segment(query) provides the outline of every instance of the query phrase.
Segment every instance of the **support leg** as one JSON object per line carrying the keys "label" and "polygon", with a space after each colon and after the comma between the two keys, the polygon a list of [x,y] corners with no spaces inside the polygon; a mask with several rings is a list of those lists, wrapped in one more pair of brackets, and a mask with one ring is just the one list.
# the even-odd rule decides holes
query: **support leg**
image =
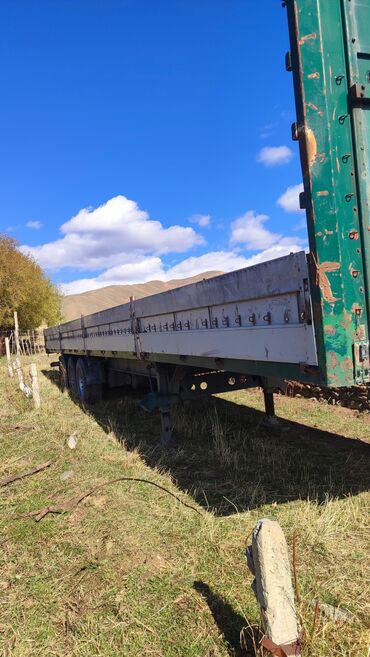
{"label": "support leg", "polygon": [[160,408],[161,420],[161,439],[160,443],[163,448],[168,448],[174,446],[174,440],[172,435],[171,422],[171,414],[169,408]]}
{"label": "support leg", "polygon": [[[174,440],[172,435],[171,420],[170,406],[168,403],[164,403],[164,405],[160,407],[161,421],[161,439],[160,443],[163,448],[168,448],[174,446]],[[164,366],[157,366],[157,379],[158,391],[160,395],[167,395],[171,393],[170,380],[170,375],[168,367]]]}
{"label": "support leg", "polygon": [[263,389],[265,408],[266,417],[264,423],[268,426],[275,426],[278,424],[278,420],[275,414],[275,407],[274,402],[273,391],[267,387]]}

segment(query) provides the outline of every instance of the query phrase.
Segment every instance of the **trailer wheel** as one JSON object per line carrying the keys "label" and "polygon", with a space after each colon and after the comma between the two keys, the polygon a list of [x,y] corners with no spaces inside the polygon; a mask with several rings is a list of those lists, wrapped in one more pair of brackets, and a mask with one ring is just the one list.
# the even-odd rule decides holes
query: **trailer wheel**
{"label": "trailer wheel", "polygon": [[86,371],[85,366],[83,359],[79,358],[76,365],[76,385],[77,393],[80,399],[83,403],[90,404],[94,404],[99,402],[102,398],[102,383],[87,383]]}
{"label": "trailer wheel", "polygon": [[68,390],[68,383],[67,362],[65,356],[61,355],[59,359],[59,385],[61,392],[64,392],[67,388]]}
{"label": "trailer wheel", "polygon": [[72,356],[68,358],[67,367],[68,381],[70,394],[74,397],[75,395],[76,397],[78,392],[77,390],[76,379],[76,375],[75,360]]}

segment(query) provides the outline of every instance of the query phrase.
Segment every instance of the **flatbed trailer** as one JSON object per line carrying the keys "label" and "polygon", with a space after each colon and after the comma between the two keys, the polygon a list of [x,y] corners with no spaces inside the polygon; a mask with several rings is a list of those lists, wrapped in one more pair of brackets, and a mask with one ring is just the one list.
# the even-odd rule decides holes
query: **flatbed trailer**
{"label": "flatbed trailer", "polygon": [[286,4],[291,49],[286,58],[286,68],[293,73],[297,115],[297,121],[292,127],[292,137],[299,141],[304,188],[300,204],[306,211],[309,240],[309,253],[300,252],[149,297],[86,316],[45,330],[47,353],[60,352],[60,382],[87,403],[99,400],[104,386],[130,385],[136,388],[151,388],[143,403],[146,409],[160,408],[162,419],[162,443],[169,444],[171,440],[170,406],[177,400],[239,388],[261,386],[264,391],[267,415],[274,419],[273,390],[289,379],[329,386],[348,386],[369,382],[370,194],[370,0],[287,0]]}

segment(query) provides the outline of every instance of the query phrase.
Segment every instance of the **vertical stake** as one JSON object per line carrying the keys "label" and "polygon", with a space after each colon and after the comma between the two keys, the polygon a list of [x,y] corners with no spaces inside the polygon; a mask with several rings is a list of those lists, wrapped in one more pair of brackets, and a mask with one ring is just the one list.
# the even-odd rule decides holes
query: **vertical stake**
{"label": "vertical stake", "polygon": [[11,363],[10,346],[8,337],[5,337],[5,344],[7,363],[8,373],[10,377],[13,377],[13,371]]}
{"label": "vertical stake", "polygon": [[32,392],[34,403],[34,405],[36,409],[40,408],[40,397],[39,386],[38,381],[37,368],[35,363],[31,363],[30,366],[30,374],[31,380]]}

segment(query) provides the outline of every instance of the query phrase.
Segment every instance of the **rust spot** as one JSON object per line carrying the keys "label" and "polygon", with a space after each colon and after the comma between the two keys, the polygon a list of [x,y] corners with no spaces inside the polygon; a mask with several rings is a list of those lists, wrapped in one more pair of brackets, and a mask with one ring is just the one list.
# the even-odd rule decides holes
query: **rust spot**
{"label": "rust spot", "polygon": [[351,325],[352,323],[352,317],[351,313],[350,313],[345,310],[344,311],[344,318],[341,324],[342,327],[347,330]]}
{"label": "rust spot", "polygon": [[329,191],[325,190],[323,191],[321,191],[317,192],[317,196],[320,197],[324,197],[329,196]]}
{"label": "rust spot", "polygon": [[352,277],[357,278],[359,275],[359,270],[353,267],[353,263],[350,263],[349,268],[350,273]]}
{"label": "rust spot", "polygon": [[328,335],[335,335],[336,332],[334,327],[331,325],[325,325],[324,330],[324,332]]}
{"label": "rust spot", "polygon": [[335,352],[332,351],[328,353],[329,368],[330,367],[331,369],[335,369],[339,364],[337,356]]}
{"label": "rust spot", "polygon": [[320,264],[315,263],[316,265],[316,279],[317,283],[321,290],[323,297],[327,302],[332,303],[338,300],[333,296],[329,279],[327,273],[336,271],[340,269],[340,263],[334,262],[324,262]]}
{"label": "rust spot", "polygon": [[356,332],[356,336],[358,340],[365,340],[366,338],[366,333],[365,326],[364,324],[360,324],[357,328]]}
{"label": "rust spot", "polygon": [[306,41],[318,38],[316,33],[311,33],[300,38],[298,42],[300,44],[298,45],[303,45]]}
{"label": "rust spot", "polygon": [[349,358],[345,358],[341,363],[341,368],[344,370],[352,370],[353,368],[353,364],[351,359]]}
{"label": "rust spot", "polygon": [[317,112],[321,117],[323,116],[323,112],[313,103],[308,101],[307,106],[308,107],[313,110]]}
{"label": "rust spot", "polygon": [[306,128],[305,132],[307,148],[307,152],[308,166],[311,167],[315,160],[317,152],[317,144],[315,134],[311,128]]}
{"label": "rust spot", "polygon": [[308,74],[307,78],[308,77],[310,79],[316,79],[320,78],[320,74],[319,72],[315,72],[315,73]]}

